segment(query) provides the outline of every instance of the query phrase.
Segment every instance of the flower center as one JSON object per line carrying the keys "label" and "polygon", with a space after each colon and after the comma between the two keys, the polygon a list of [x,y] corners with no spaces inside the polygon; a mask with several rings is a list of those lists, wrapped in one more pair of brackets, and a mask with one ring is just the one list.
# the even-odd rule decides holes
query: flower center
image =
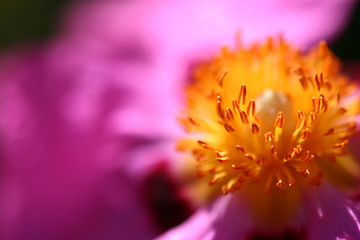
{"label": "flower center", "polygon": [[[250,182],[258,183],[266,194],[275,188],[284,191],[296,185],[320,185],[324,176],[335,178],[341,173],[334,169],[353,164],[352,158],[335,163],[348,154],[346,147],[349,138],[356,130],[355,121],[359,114],[359,98],[356,93],[356,89],[339,71],[339,63],[328,49],[325,43],[321,43],[317,48],[307,54],[303,54],[282,41],[276,44],[270,38],[264,45],[253,45],[250,49],[238,49],[232,52],[225,48],[219,56],[199,67],[195,73],[193,82],[187,89],[188,99],[186,112],[182,122],[189,134],[188,138],[179,143],[180,148],[191,152],[197,163],[197,175],[206,179],[224,194],[238,190]],[[332,163],[329,169],[328,163]]]}
{"label": "flower center", "polygon": [[[275,90],[267,89],[255,98],[256,105],[256,115],[260,119],[276,119],[278,112],[282,112],[285,116],[291,116],[291,110],[292,106],[290,101],[283,93],[274,91]],[[262,127],[268,131],[270,131],[273,127],[273,123],[269,121],[264,121]]]}

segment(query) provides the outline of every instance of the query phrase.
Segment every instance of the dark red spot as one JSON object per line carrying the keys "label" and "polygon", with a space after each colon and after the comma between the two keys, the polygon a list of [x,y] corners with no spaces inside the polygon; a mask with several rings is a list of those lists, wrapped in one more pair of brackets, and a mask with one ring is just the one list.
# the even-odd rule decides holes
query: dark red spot
{"label": "dark red spot", "polygon": [[288,229],[284,231],[285,232],[274,234],[267,234],[259,232],[254,232],[249,235],[246,239],[249,240],[304,240],[306,239],[306,235],[304,230],[300,230]]}
{"label": "dark red spot", "polygon": [[155,221],[159,227],[161,231],[165,231],[169,229],[178,225],[188,218],[194,211],[190,204],[187,200],[182,193],[178,184],[169,175],[166,170],[167,167],[161,166],[149,175],[145,180],[142,191],[145,202],[149,207],[150,211],[151,211]]}

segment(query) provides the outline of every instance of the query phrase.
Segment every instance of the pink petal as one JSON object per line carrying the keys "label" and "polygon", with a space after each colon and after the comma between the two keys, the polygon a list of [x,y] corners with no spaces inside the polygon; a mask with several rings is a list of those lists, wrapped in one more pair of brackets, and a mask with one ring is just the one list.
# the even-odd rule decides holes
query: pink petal
{"label": "pink petal", "polygon": [[[55,44],[40,51],[33,51],[23,54],[14,55],[1,64],[0,71],[1,80],[0,97],[1,160],[0,209],[0,230],[0,239],[117,239],[121,237],[137,239],[149,239],[156,235],[156,230],[139,195],[137,183],[129,179],[126,169],[120,168],[120,164],[129,149],[129,136],[113,130],[110,119],[113,113],[128,103],[127,97],[131,91],[122,81],[123,75],[118,76],[116,71],[109,71],[111,67],[96,53],[85,50],[71,45]],[[143,136],[131,136],[135,141],[139,149],[143,143]],[[156,144],[157,140],[151,138],[149,144]]]}
{"label": "pink petal", "polygon": [[221,197],[212,204],[200,210],[184,223],[159,237],[158,240],[164,240],[168,239],[175,240],[186,239],[191,240],[236,239],[241,239],[249,233],[254,230],[255,227],[246,202],[240,196],[230,195],[232,196]]}
{"label": "pink petal", "polygon": [[308,188],[305,197],[304,205],[305,223],[305,227],[309,240],[332,239],[341,240],[339,239],[353,240],[360,239],[360,204],[358,199],[352,199],[337,190],[333,187],[327,184],[324,184],[318,188]]}
{"label": "pink petal", "polygon": [[[182,100],[183,90],[190,77],[192,66],[198,62],[208,58],[217,53],[222,45],[234,46],[236,41],[236,32],[240,29],[243,41],[247,44],[255,40],[262,40],[266,37],[282,34],[293,43],[304,49],[323,39],[330,40],[344,25],[355,1],[351,0],[338,1],[316,0],[300,0],[296,1],[272,0],[239,1],[235,0],[194,1],[184,0],[111,1],[107,0],[88,3],[78,3],[71,7],[63,25],[62,36],[89,48],[105,53],[113,58],[127,63],[123,70],[129,74],[126,83],[139,92],[138,98],[133,98],[133,104],[114,113],[113,120],[120,131],[125,131],[130,134],[137,134],[147,132],[151,128],[162,133],[177,133],[178,129],[174,120],[178,116]],[[129,63],[138,63],[142,64],[129,65]]]}
{"label": "pink petal", "polygon": [[197,55],[205,47],[216,47],[220,44],[228,44],[233,45],[235,32],[240,29],[246,42],[262,39],[267,36],[282,33],[292,42],[302,47],[307,47],[323,39],[329,39],[339,32],[346,22],[349,14],[356,1],[352,0],[335,1],[319,0],[298,0],[294,1],[278,0],[258,0],[252,1],[242,0],[208,1],[174,0],[170,1],[160,0],[150,0],[134,2],[112,1],[96,1],[84,4],[80,3],[71,11],[64,25],[65,32],[69,32],[78,37],[92,38],[98,41],[103,41],[109,44],[116,44],[121,40],[128,38],[142,39],[152,50],[152,54],[159,55],[174,53],[184,56],[196,50]]}

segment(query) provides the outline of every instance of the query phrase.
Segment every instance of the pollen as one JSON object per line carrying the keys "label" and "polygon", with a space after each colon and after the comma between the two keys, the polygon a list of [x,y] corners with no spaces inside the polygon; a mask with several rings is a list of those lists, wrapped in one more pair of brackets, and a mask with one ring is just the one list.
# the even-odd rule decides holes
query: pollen
{"label": "pollen", "polygon": [[[340,72],[340,63],[323,41],[312,50],[306,53],[296,49],[281,39],[268,39],[265,43],[252,45],[248,48],[240,47],[234,50],[225,47],[217,56],[197,67],[192,82],[187,88],[187,104],[181,120],[187,132],[186,139],[182,139],[182,150],[190,153],[197,170],[197,176],[205,179],[212,188],[218,189],[220,193],[227,194],[238,190],[250,183],[258,184],[260,190],[267,194],[274,190],[289,191],[296,186],[321,186],[325,176],[331,176],[336,179],[337,169],[342,168],[344,163],[340,166],[337,160],[348,154],[347,147],[350,138],[357,130],[356,123],[360,110],[357,86]],[[323,161],[328,161],[330,167],[323,168]]]}

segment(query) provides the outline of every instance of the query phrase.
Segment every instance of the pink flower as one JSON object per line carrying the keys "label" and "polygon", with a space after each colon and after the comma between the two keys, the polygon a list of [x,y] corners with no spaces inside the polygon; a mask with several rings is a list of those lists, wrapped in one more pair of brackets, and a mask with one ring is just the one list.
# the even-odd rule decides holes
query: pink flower
{"label": "pink flower", "polygon": [[[137,182],[130,174],[122,165],[131,160],[130,149],[136,149],[138,156],[147,149],[161,144],[161,140],[139,136],[131,136],[114,129],[113,117],[134,95],[121,80],[127,76],[114,70],[112,64],[97,53],[78,48],[65,40],[60,43],[55,43],[23,53],[10,56],[1,66],[0,108],[2,113],[0,122],[2,141],[2,170],[0,208],[2,213],[0,218],[2,239],[116,239],[120,236],[138,239],[150,239],[158,232],[145,205],[142,201]],[[151,161],[151,156],[147,153],[146,158]],[[157,156],[152,156],[161,158],[160,151]]]}
{"label": "pink flower", "polygon": [[281,232],[270,234],[257,231],[253,224],[253,217],[249,209],[248,203],[241,196],[228,196],[222,197],[213,203],[199,210],[189,219],[184,223],[156,239],[173,239],[171,240],[186,239],[192,240],[199,239],[309,239],[313,240],[326,239],[339,239],[354,240],[359,238],[360,226],[359,221],[360,209],[358,200],[349,198],[334,188],[328,185],[322,185],[321,187],[312,189],[304,195],[303,203],[299,208],[298,223],[291,223]]}
{"label": "pink flower", "polygon": [[[323,39],[330,41],[339,33],[347,18],[353,4],[353,0],[336,1],[306,0],[290,1],[279,0],[255,1],[239,1],[235,0],[219,1],[211,1],[201,0],[196,2],[189,0],[181,1],[175,0],[117,1],[95,1],[91,3],[81,3],[71,9],[63,25],[63,33],[77,41],[97,49],[103,49],[114,57],[130,55],[135,58],[140,56],[151,70],[151,75],[148,79],[157,79],[153,81],[141,80],[142,85],[135,82],[135,88],[140,89],[146,94],[146,99],[157,106],[150,108],[140,100],[133,115],[138,117],[143,116],[155,115],[162,119],[161,123],[152,121],[146,125],[147,129],[156,127],[160,131],[168,132],[166,128],[176,128],[173,119],[178,116],[179,102],[183,92],[178,89],[183,89],[189,78],[193,65],[215,54],[221,45],[233,46],[236,42],[236,34],[240,31],[242,40],[247,44],[265,37],[281,34],[288,40],[302,49],[306,49]],[[125,129],[136,131],[133,127],[127,125],[128,120],[124,119]],[[336,11],[336,17],[329,17]]]}
{"label": "pink flower", "polygon": [[[151,213],[144,202],[140,191],[142,182],[156,164],[166,162],[174,156],[172,145],[180,131],[175,120],[181,106],[182,90],[188,79],[192,66],[212,55],[222,45],[233,45],[237,29],[246,43],[271,35],[281,33],[295,44],[305,49],[321,39],[331,39],[343,26],[353,1],[299,1],[292,3],[285,1],[225,1],[150,1],[94,1],[90,3],[79,3],[71,9],[60,34],[43,46],[6,56],[0,65],[0,130],[1,134],[0,189],[0,237],[5,240],[28,239],[151,239],[159,233]],[[218,212],[230,210],[223,205],[232,203],[233,199],[224,198],[213,211],[201,210],[189,220],[206,217],[210,214],[212,220],[201,225],[199,238],[214,235],[213,220],[217,221]],[[244,231],[240,229],[236,236],[246,234],[247,229],[244,225]],[[230,214],[243,207],[239,203]],[[188,231],[180,225],[182,234]],[[331,17],[335,10],[337,17]]]}

